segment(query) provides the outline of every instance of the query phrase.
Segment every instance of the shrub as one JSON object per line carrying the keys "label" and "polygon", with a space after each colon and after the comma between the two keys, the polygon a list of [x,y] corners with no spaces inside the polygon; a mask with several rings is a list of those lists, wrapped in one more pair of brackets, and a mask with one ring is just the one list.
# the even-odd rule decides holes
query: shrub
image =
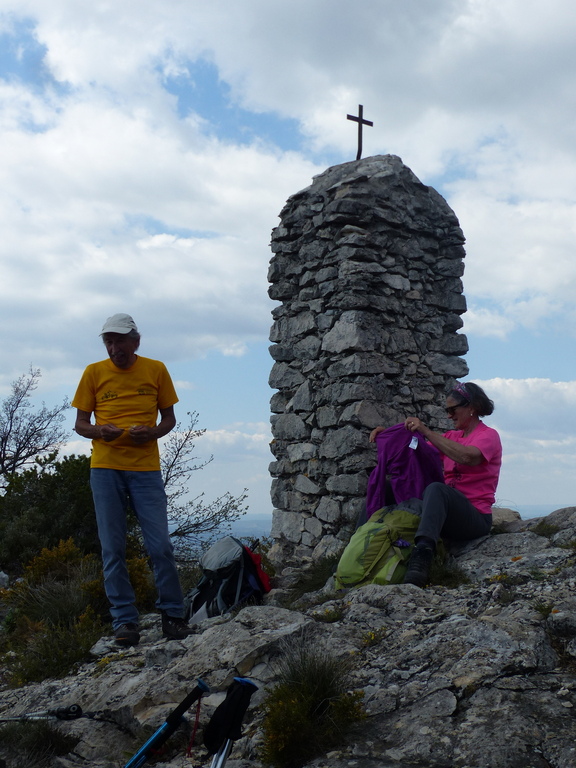
{"label": "shrub", "polygon": [[318,610],[312,613],[313,617],[316,621],[327,623],[332,623],[340,621],[344,615],[344,606],[340,604],[336,604],[336,605],[325,607],[323,611]]}
{"label": "shrub", "polygon": [[2,597],[10,611],[7,626],[9,631],[17,618],[25,617],[32,622],[40,621],[48,626],[59,626],[79,617],[90,605],[97,614],[105,615],[107,605],[103,589],[100,563],[95,556],[82,554],[71,539],[61,542],[53,549],[45,549],[25,567],[23,578],[7,589],[3,590]]}
{"label": "shrub", "polygon": [[0,499],[0,568],[10,574],[21,574],[24,565],[37,555],[42,547],[55,547],[60,540],[65,540],[72,536],[83,552],[100,553],[100,547],[89,479],[89,456],[69,456],[57,462],[54,455],[11,477],[4,494]]}
{"label": "shrub", "polygon": [[270,692],[264,704],[264,740],[262,757],[265,762],[277,768],[298,768],[315,757],[342,743],[343,737],[353,723],[364,717],[364,712],[361,702],[362,692],[349,693],[347,689],[351,670],[351,660],[336,658],[315,646],[310,638],[303,633],[296,641],[283,647],[283,654],[278,669],[278,683]]}
{"label": "shrub", "polygon": [[[83,555],[71,538],[50,549],[46,548],[25,567],[23,578],[7,589],[1,591],[2,599],[8,609],[8,614],[4,622],[4,632],[0,637],[0,651],[5,668],[3,675],[8,684],[17,687],[28,682],[66,675],[77,663],[88,659],[90,647],[108,630],[108,602],[105,595],[100,561],[93,555]],[[154,608],[156,593],[151,572],[146,559],[142,557],[131,557],[127,562],[129,575],[135,591],[137,604],[143,611]]]}
{"label": "shrub", "polygon": [[140,610],[153,610],[157,594],[151,570],[146,557],[132,557],[127,560],[127,565],[129,577],[134,590],[137,605]]}
{"label": "shrub", "polygon": [[203,575],[202,570],[198,562],[191,562],[178,566],[178,573],[182,591],[186,594],[195,587],[196,587]]}
{"label": "shrub", "polygon": [[20,620],[14,637],[11,643],[11,653],[3,660],[6,667],[5,676],[6,682],[13,687],[19,687],[29,682],[38,682],[50,677],[60,677],[66,675],[74,665],[88,659],[90,649],[102,635],[105,629],[101,621],[89,606],[83,614],[68,625],[49,626],[40,622],[34,623],[24,617]]}
{"label": "shrub", "polygon": [[2,591],[2,598],[8,610],[1,639],[0,650],[3,654],[3,677],[9,685],[16,687],[26,683],[64,675],[77,663],[89,658],[89,649],[108,629],[103,617],[107,612],[107,603],[103,592],[101,571],[98,560],[93,555],[83,555],[70,539],[50,550],[46,549],[25,568],[24,577],[10,588]]}
{"label": "shrub", "polygon": [[71,537],[66,540],[60,540],[58,544],[51,548],[43,548],[39,555],[35,556],[25,568],[24,577],[29,584],[37,584],[47,577],[64,582],[69,578],[70,572],[82,562],[93,561],[93,557],[83,555]]}
{"label": "shrub", "polygon": [[[50,549],[46,548],[25,567],[23,578],[9,588],[0,591],[1,598],[8,610],[0,637],[0,653],[4,668],[3,677],[8,684],[17,687],[28,682],[66,675],[77,663],[88,659],[90,647],[109,630],[108,615],[109,608],[104,589],[100,560],[93,554],[83,555],[71,538]],[[153,610],[156,593],[151,571],[146,558],[133,556],[127,561],[129,576],[134,588],[138,607],[143,610]]]}
{"label": "shrub", "polygon": [[29,768],[33,766],[37,768],[48,768],[55,756],[64,755],[72,751],[78,742],[76,737],[64,734],[46,721],[30,721],[28,722],[13,722],[5,724],[0,727],[0,754],[11,768]]}
{"label": "shrub", "polygon": [[371,647],[377,645],[381,642],[387,637],[390,632],[390,629],[384,626],[378,629],[365,632],[362,636],[362,642],[365,648]]}

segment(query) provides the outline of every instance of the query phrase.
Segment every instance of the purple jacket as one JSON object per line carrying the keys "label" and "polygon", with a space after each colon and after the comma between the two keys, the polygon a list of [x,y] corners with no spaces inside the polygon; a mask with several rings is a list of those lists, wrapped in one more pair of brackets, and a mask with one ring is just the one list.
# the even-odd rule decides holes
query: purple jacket
{"label": "purple jacket", "polygon": [[367,519],[377,510],[386,506],[385,489],[387,477],[397,502],[401,502],[411,498],[422,498],[424,489],[432,482],[444,482],[442,464],[439,452],[418,433],[410,433],[402,422],[379,433],[376,438],[378,461],[369,478],[367,490]]}

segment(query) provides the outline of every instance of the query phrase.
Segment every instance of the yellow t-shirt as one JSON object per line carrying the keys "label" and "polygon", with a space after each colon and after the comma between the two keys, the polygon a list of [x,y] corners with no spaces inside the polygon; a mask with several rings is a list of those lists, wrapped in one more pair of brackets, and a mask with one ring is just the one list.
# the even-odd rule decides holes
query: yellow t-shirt
{"label": "yellow t-shirt", "polygon": [[132,442],[127,431],[134,425],[156,426],[158,412],[175,404],[178,400],[170,375],[162,362],[138,356],[134,365],[127,369],[119,369],[108,359],[87,366],[72,401],[72,407],[94,414],[96,424],[113,424],[125,430],[124,434],[109,443],[99,438],[92,441],[91,467],[138,471],[160,470],[160,462],[157,440],[138,445]]}

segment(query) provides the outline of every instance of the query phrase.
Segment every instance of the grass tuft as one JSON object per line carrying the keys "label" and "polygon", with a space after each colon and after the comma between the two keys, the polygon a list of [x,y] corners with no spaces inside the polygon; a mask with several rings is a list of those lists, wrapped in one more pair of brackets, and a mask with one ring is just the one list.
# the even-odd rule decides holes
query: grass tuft
{"label": "grass tuft", "polygon": [[12,722],[0,725],[0,755],[11,768],[29,768],[33,766],[37,768],[46,768],[53,764],[53,758],[58,756],[65,755],[72,751],[78,742],[77,738],[63,733],[46,721],[30,721],[26,722]]}
{"label": "grass tuft", "polygon": [[469,578],[459,566],[450,558],[439,553],[434,557],[430,571],[430,583],[439,586],[444,586],[448,588],[455,588],[472,583]]}
{"label": "grass tuft", "polygon": [[[289,588],[287,596],[283,602],[285,607],[289,608],[295,605],[304,595],[317,592],[325,586],[329,578],[334,575],[340,556],[330,556],[313,562],[310,566],[303,570],[297,581]],[[325,600],[331,599],[331,597],[326,596]]]}
{"label": "grass tuft", "polygon": [[278,683],[269,693],[264,705],[264,741],[262,755],[264,762],[276,768],[298,768],[314,758],[343,743],[343,739],[352,724],[365,716],[361,702],[362,692],[347,692],[353,660],[337,658],[316,646],[313,639],[302,633],[299,637],[283,647],[283,654],[278,665]]}
{"label": "grass tuft", "polygon": [[550,538],[561,529],[559,527],[550,523],[545,520],[540,520],[532,529],[531,527],[531,532],[543,537]]}
{"label": "grass tuft", "polygon": [[547,619],[554,611],[554,604],[547,602],[543,600],[535,600],[533,604],[534,609],[541,615],[543,619]]}

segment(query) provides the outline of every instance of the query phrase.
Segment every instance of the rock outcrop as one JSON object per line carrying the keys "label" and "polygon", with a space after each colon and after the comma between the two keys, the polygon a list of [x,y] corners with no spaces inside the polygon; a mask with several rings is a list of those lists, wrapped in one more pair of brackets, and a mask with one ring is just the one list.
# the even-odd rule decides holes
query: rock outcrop
{"label": "rock outcrop", "polygon": [[272,537],[285,541],[295,560],[310,555],[315,558],[340,548],[365,501],[368,475],[375,463],[375,451],[368,441],[369,430],[378,425],[391,426],[410,414],[421,416],[433,429],[447,426],[442,404],[448,384],[467,373],[466,363],[459,356],[468,350],[466,337],[459,333],[466,304],[462,291],[464,237],[455,215],[441,195],[422,183],[396,156],[385,155],[332,167],[314,179],[313,185],[291,197],[280,214],[281,224],[272,232],[273,257],[269,269],[270,297],[282,303],[273,312],[270,385],[279,391],[271,399],[274,461],[271,465],[273,516]]}
{"label": "rock outcrop", "polygon": [[[470,546],[455,561],[471,582],[452,588],[433,586],[421,590],[411,585],[371,586],[332,595],[329,583],[320,595],[310,595],[293,611],[274,604],[278,592],[272,592],[267,605],[245,608],[235,615],[208,620],[183,642],[161,640],[158,618],[149,616],[139,647],[120,653],[103,639],[94,650],[95,662],[83,666],[75,676],[0,692],[0,716],[78,703],[87,712],[97,713],[96,719],[79,719],[60,726],[80,737],[74,754],[54,760],[59,768],[117,768],[142,744],[141,724],[156,729],[201,676],[215,692],[207,697],[200,723],[205,723],[235,675],[249,676],[259,687],[245,719],[244,733],[226,764],[231,768],[260,768],[261,718],[259,707],[275,677],[275,664],[283,641],[306,630],[310,639],[336,656],[354,659],[353,687],[363,691],[368,718],[353,729],[342,748],[309,764],[319,768],[573,768],[576,759],[576,507],[559,510],[540,520],[501,523],[500,532]],[[182,755],[160,764],[173,767],[191,764]],[[194,763],[210,764],[199,748]]]}

